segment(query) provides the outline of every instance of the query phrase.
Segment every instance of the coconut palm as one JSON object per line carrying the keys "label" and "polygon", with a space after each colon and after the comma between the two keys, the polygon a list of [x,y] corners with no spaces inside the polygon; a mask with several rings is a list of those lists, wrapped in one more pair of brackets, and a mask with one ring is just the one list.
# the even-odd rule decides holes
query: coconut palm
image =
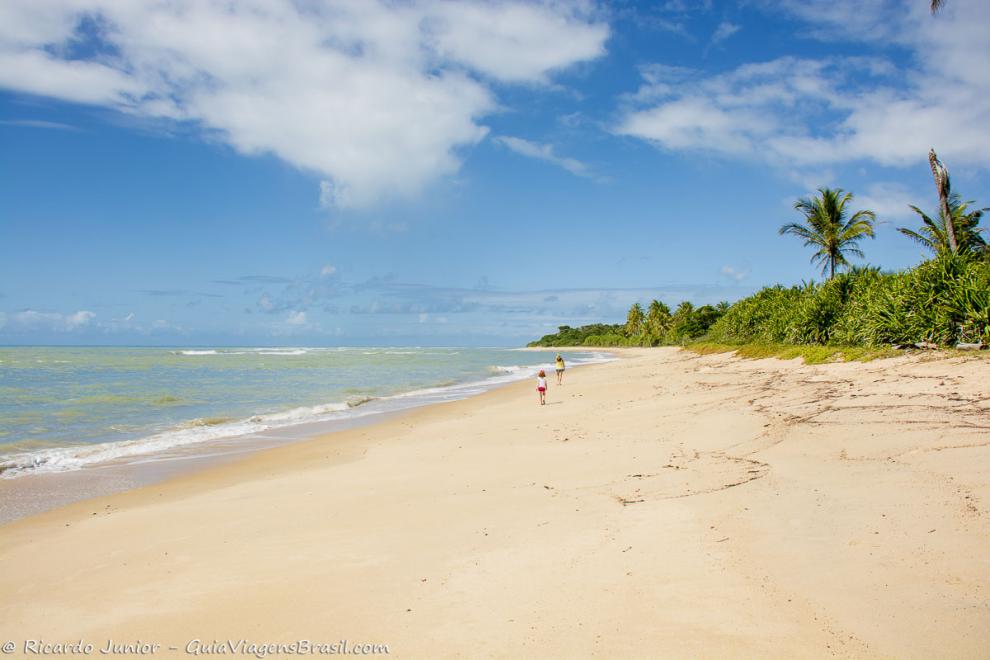
{"label": "coconut palm", "polygon": [[647,309],[645,319],[643,325],[643,333],[650,345],[657,345],[663,342],[664,338],[670,327],[671,323],[671,313],[669,307],[661,301],[653,299]]}
{"label": "coconut palm", "polygon": [[635,303],[629,310],[626,323],[625,330],[626,335],[632,337],[638,336],[642,332],[644,319],[644,313],[642,307],[639,303]]}
{"label": "coconut palm", "polygon": [[834,276],[837,268],[850,265],[845,255],[864,256],[857,243],[863,236],[874,237],[875,212],[867,210],[858,211],[846,220],[847,206],[853,195],[840,189],[819,188],[819,196],[797,200],[795,207],[805,218],[804,223],[789,223],[780,227],[779,235],[791,234],[803,239],[805,246],[818,248],[810,261],[822,263],[822,273],[828,272],[830,280]]}
{"label": "coconut palm", "polygon": [[[947,169],[939,160],[933,148],[929,151],[929,161],[940,202],[940,212],[944,218],[952,216],[949,200],[952,195],[950,177]],[[944,223],[946,241],[950,252],[954,254],[958,252],[958,244],[956,239],[954,222]]]}
{"label": "coconut palm", "polygon": [[969,205],[974,202],[962,202],[959,194],[950,194],[947,203],[952,220],[951,225],[956,247],[954,251],[949,240],[950,235],[945,218],[945,213],[940,209],[936,219],[931,218],[913,204],[910,208],[921,217],[923,224],[917,231],[901,227],[898,231],[919,243],[935,254],[980,252],[988,247],[978,226],[984,212],[990,211],[990,207],[969,211]]}
{"label": "coconut palm", "polygon": [[669,307],[659,300],[654,299],[650,304],[647,311],[645,324],[647,333],[654,339],[660,340],[669,328],[671,321],[671,313]]}

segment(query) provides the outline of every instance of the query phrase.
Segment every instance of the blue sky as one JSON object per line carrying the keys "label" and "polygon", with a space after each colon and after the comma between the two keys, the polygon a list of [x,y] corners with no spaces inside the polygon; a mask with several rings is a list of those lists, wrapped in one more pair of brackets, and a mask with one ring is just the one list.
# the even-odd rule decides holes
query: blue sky
{"label": "blue sky", "polygon": [[111,0],[7,0],[0,13],[0,344],[519,344],[562,325],[621,320],[632,301],[733,301],[764,285],[819,278],[798,240],[775,233],[780,224],[798,219],[792,202],[824,185],[854,192],[853,208],[872,208],[881,220],[876,240],[863,244],[868,262],[892,270],[916,264],[923,256],[895,227],[917,225],[907,204],[933,209],[936,202],[925,155],[933,146],[950,169],[956,191],[987,206],[990,157],[990,5],[982,0],[952,0],[933,18],[925,0],[557,3],[309,1],[270,0],[122,3]]}

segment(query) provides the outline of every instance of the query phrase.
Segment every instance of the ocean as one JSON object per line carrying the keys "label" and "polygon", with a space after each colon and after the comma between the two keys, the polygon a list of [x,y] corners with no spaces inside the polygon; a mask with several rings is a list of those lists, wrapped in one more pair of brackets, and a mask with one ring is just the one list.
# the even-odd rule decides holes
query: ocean
{"label": "ocean", "polygon": [[[13,479],[26,475],[74,471],[93,466],[162,460],[211,450],[220,440],[229,448],[241,438],[248,440],[274,434],[286,439],[312,436],[349,420],[470,396],[511,381],[532,377],[540,368],[551,369],[555,352],[492,348],[365,348],[259,347],[250,348],[0,347],[0,478]],[[604,353],[563,353],[569,366],[608,360]]]}

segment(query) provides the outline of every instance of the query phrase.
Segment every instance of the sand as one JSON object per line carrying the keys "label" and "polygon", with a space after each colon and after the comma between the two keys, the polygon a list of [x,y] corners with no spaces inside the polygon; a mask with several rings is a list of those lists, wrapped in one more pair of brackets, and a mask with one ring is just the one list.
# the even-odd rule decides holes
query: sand
{"label": "sand", "polygon": [[263,452],[234,463],[129,492],[82,502],[0,527],[0,641],[91,642],[96,656],[107,641],[161,643],[157,657],[182,657],[191,640],[263,644],[296,640],[387,644],[392,658],[562,657],[988,657],[990,651],[990,360],[909,358],[809,367],[798,362],[695,355],[675,349],[627,350],[619,362],[569,370],[563,387],[551,386],[546,407],[538,406],[534,383],[519,383],[474,398],[414,411],[378,424]]}

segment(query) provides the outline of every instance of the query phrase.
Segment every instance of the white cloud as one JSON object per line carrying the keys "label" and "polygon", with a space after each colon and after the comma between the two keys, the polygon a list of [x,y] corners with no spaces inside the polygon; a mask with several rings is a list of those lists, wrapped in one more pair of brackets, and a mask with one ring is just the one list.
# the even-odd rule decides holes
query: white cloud
{"label": "white cloud", "polygon": [[319,184],[319,200],[320,206],[327,209],[331,209],[337,206],[342,206],[344,201],[344,197],[338,198],[335,187],[333,182],[328,180],[322,180]]}
{"label": "white cloud", "polygon": [[[130,3],[113,0],[8,0],[0,6],[0,88],[103,106],[142,117],[189,122],[243,154],[269,154],[326,179],[320,190],[321,202],[340,207],[369,207],[384,199],[414,196],[433,180],[456,173],[460,165],[458,150],[476,144],[488,131],[479,120],[497,107],[488,82],[543,84],[553,72],[602,56],[609,29],[581,7],[556,3],[423,0],[399,3],[367,0],[334,0],[317,4],[275,0]],[[97,55],[80,57],[78,44],[102,43]]]}
{"label": "white cloud", "polygon": [[493,140],[497,143],[504,146],[512,151],[525,156],[548,162],[562,168],[571,173],[578,176],[588,177],[592,176],[587,165],[580,161],[572,158],[562,157],[555,154],[553,146],[549,144],[538,143],[520,138],[509,136],[496,136]]}
{"label": "white cloud", "polygon": [[307,316],[306,312],[300,311],[289,313],[285,323],[292,326],[301,326],[306,324],[307,320]]}
{"label": "white cloud", "polygon": [[620,134],[638,137],[665,149],[702,151],[765,162],[794,177],[796,168],[805,171],[853,161],[870,161],[887,166],[905,166],[923,163],[931,146],[951,165],[990,166],[990,48],[990,43],[982,35],[990,21],[990,3],[974,0],[955,0],[950,11],[933,20],[921,6],[906,9],[899,3],[882,3],[863,8],[863,3],[846,0],[785,4],[797,17],[816,22],[820,37],[876,40],[881,34],[913,56],[900,68],[886,59],[859,57],[805,59],[790,57],[743,65],[715,76],[662,66],[644,68],[642,88],[627,99],[628,106],[614,130]]}
{"label": "white cloud", "polygon": [[101,321],[96,313],[86,310],[65,313],[50,311],[41,311],[29,308],[15,313],[0,313],[0,330],[15,336],[35,341],[51,335],[71,334],[76,337],[88,337],[113,335],[128,333],[135,337],[166,333],[177,334],[188,334],[188,330],[184,327],[171,324],[163,320],[157,320],[148,325],[133,323],[136,316],[132,311],[122,318],[106,318]]}
{"label": "white cloud", "polygon": [[183,336],[188,337],[190,333],[189,328],[169,322],[164,319],[157,319],[147,328],[137,328],[137,332],[143,335],[147,335],[160,337],[165,336]]}
{"label": "white cloud", "polygon": [[78,131],[76,127],[68,124],[43,120],[25,119],[16,119],[12,120],[0,120],[0,125],[5,125],[21,127],[58,130],[67,131]]}
{"label": "white cloud", "polygon": [[865,194],[857,195],[854,201],[857,209],[868,209],[875,212],[879,222],[894,220],[902,220],[917,217],[908,205],[923,206],[923,202],[934,197],[934,188],[930,191],[919,192],[910,190],[901,184],[885,182],[871,184],[867,189]]}
{"label": "white cloud", "polygon": [[721,274],[736,282],[740,282],[749,276],[750,270],[749,268],[738,268],[730,265],[726,265],[721,268]]}
{"label": "white cloud", "polygon": [[323,266],[320,272],[321,276],[325,278],[333,276],[337,272],[337,268],[334,265],[328,264]]}
{"label": "white cloud", "polygon": [[44,312],[28,309],[11,315],[9,325],[15,330],[70,332],[80,329],[90,324],[96,315],[92,311],[81,310],[68,314],[64,314],[56,312]]}
{"label": "white cloud", "polygon": [[93,312],[83,310],[73,313],[65,318],[66,327],[70,330],[89,324],[92,319],[96,317]]}
{"label": "white cloud", "polygon": [[740,30],[741,26],[732,23],[727,21],[723,21],[718,25],[711,38],[710,44],[714,46],[729,38]]}
{"label": "white cloud", "polygon": [[606,24],[588,22],[587,12],[579,5],[526,3],[472,3],[451,1],[440,4],[430,26],[435,46],[439,53],[490,77],[506,82],[546,82],[547,73],[567,67],[576,62],[592,59],[605,54],[604,43],[610,33]]}
{"label": "white cloud", "polygon": [[928,14],[927,3],[905,3],[901,0],[872,0],[866,3],[859,0],[758,0],[755,4],[760,5],[767,11],[776,15],[789,14],[807,23],[807,35],[827,41],[850,40],[900,40],[903,31],[904,18],[911,15],[916,19]]}

